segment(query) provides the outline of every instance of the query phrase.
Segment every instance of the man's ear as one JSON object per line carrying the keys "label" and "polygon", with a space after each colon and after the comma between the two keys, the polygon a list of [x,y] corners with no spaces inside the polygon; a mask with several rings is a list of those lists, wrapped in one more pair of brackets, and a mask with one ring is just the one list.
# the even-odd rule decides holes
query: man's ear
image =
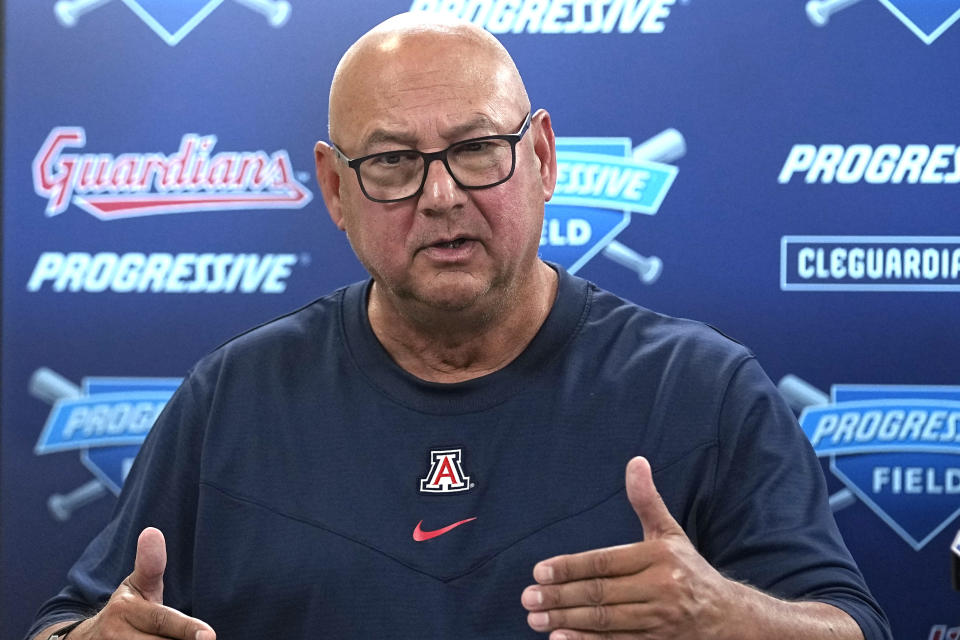
{"label": "man's ear", "polygon": [[549,202],[555,189],[557,177],[557,166],[555,138],[549,113],[543,109],[539,109],[531,118],[531,131],[535,153],[539,160],[539,171],[542,183],[544,200]]}
{"label": "man's ear", "polygon": [[341,230],[345,229],[343,221],[340,192],[340,175],[338,171],[336,154],[331,146],[322,141],[318,141],[315,146],[315,157],[317,180],[327,209],[333,223]]}

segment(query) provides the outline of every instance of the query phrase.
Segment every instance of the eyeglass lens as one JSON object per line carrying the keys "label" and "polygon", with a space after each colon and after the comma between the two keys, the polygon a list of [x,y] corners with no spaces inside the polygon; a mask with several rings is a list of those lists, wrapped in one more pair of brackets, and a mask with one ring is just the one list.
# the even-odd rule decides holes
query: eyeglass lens
{"label": "eyeglass lens", "polygon": [[[446,153],[446,165],[453,177],[463,186],[480,188],[493,185],[506,179],[513,172],[514,155],[512,145],[509,141],[500,139],[478,139],[464,141],[451,146]],[[425,175],[424,159],[422,154],[416,151],[399,150],[375,155],[359,164],[359,172],[363,187],[371,198],[383,200],[402,199],[414,195],[420,188]]]}

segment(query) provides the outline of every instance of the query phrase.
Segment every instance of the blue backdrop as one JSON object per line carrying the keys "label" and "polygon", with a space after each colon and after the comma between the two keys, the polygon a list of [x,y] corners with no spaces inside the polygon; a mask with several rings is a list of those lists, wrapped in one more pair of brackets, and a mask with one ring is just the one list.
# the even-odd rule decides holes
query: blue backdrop
{"label": "blue backdrop", "polygon": [[7,0],[4,10],[2,421],[2,638],[20,637],[38,605],[57,590],[71,562],[108,517],[126,469],[158,409],[194,361],[235,333],[364,276],[344,238],[327,218],[313,175],[312,144],[325,136],[327,91],[336,61],[348,45],[373,24],[402,10],[445,11],[473,20],[494,32],[514,55],[535,106],[549,109],[559,138],[560,184],[543,230],[542,255],[646,307],[710,322],[753,348],[792,405],[822,459],[840,528],[900,638],[955,639],[960,635],[960,596],[949,588],[948,544],[960,525],[960,301],[959,162],[960,0],[727,0],[379,0],[360,3],[260,0]]}

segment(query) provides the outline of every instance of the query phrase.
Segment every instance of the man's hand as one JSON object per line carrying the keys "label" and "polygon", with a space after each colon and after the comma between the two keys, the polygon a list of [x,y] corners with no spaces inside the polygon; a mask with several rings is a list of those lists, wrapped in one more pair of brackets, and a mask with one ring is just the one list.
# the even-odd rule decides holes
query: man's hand
{"label": "man's hand", "polygon": [[846,612],[823,602],[787,602],[723,577],[699,553],[670,514],[655,487],[648,460],[638,457],[627,463],[626,484],[628,498],[640,520],[644,535],[643,542],[555,557],[536,564],[533,573],[537,584],[524,589],[522,600],[532,629],[550,633],[550,640],[610,639],[669,640],[803,638],[807,640],[864,640],[860,627]]}
{"label": "man's hand", "polygon": [[633,458],[626,467],[626,485],[628,498],[640,520],[644,534],[643,542],[555,557],[536,564],[533,574],[537,584],[529,587],[522,593],[522,604],[529,611],[528,622],[533,629],[545,632],[553,630],[550,640],[582,638],[640,638],[647,640],[713,638],[729,614],[727,605],[737,599],[740,586],[724,578],[697,551],[667,509],[653,483],[651,470],[646,458]]}
{"label": "man's hand", "polygon": [[69,640],[147,640],[153,638],[163,638],[181,640],[215,640],[215,633],[208,624],[163,605],[163,575],[166,563],[165,541],[161,532],[154,528],[146,528],[139,536],[134,570],[119,586],[103,609],[94,617],[86,621],[70,633]]}

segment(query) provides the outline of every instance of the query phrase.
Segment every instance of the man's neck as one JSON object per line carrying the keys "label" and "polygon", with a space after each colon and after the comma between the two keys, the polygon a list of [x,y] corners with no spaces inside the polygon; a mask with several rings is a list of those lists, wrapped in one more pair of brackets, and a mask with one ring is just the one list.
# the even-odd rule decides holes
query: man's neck
{"label": "man's neck", "polygon": [[453,312],[412,313],[374,286],[368,305],[369,321],[376,337],[399,366],[416,377],[432,382],[453,383],[480,377],[503,368],[523,352],[547,318],[556,296],[558,277],[552,268],[539,261],[530,277],[498,304],[491,304],[488,310],[471,309]]}

